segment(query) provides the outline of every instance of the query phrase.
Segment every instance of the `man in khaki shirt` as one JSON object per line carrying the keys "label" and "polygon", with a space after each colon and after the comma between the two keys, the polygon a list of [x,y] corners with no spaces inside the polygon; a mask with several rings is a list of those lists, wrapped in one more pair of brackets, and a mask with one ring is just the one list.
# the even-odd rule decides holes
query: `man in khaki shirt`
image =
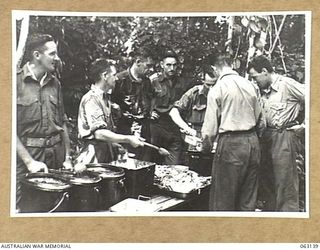
{"label": "man in khaki shirt", "polygon": [[208,102],[202,132],[204,152],[212,149],[213,143],[219,134],[218,144],[214,158],[212,175],[213,183],[210,193],[209,209],[217,211],[253,211],[255,208],[258,184],[257,181],[257,172],[260,161],[260,149],[257,132],[264,127],[261,108],[258,95],[255,86],[232,70],[230,57],[222,53],[217,53],[212,56],[211,62],[219,77],[216,84],[211,88],[208,94]]}
{"label": "man in khaki shirt", "polygon": [[299,113],[304,109],[305,91],[304,85],[297,82],[290,78],[279,75],[274,72],[271,64],[268,59],[263,56],[258,56],[251,61],[248,67],[248,72],[253,80],[256,81],[261,91],[263,109],[266,117],[267,127],[262,139],[262,165],[259,192],[259,196],[267,202],[265,209],[278,211],[295,212],[299,211],[299,187],[297,166],[295,161],[297,150],[298,135],[304,133],[304,123],[298,122]]}
{"label": "man in khaki shirt", "polygon": [[59,59],[56,44],[53,37],[47,34],[34,34],[28,38],[26,46],[26,53],[28,61],[22,68],[17,70],[17,160],[16,175],[17,173],[16,198],[17,210],[22,212],[26,210],[29,205],[27,199],[23,200],[22,191],[22,178],[28,173],[32,173],[54,169],[65,167],[72,170],[72,164],[70,154],[70,142],[66,124],[67,118],[65,115],[60,82],[54,74],[56,65]]}

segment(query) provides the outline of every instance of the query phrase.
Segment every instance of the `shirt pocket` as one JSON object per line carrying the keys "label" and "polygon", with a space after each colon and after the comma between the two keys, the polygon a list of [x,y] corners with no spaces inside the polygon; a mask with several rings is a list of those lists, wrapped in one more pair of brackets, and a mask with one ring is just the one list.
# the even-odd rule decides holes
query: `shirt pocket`
{"label": "shirt pocket", "polygon": [[277,113],[275,114],[280,115],[281,112],[284,111],[287,106],[287,103],[271,103],[270,105],[270,109],[274,112],[272,113]]}
{"label": "shirt pocket", "polygon": [[58,98],[52,95],[49,95],[49,106],[50,110],[49,111],[52,115],[53,120],[59,124],[61,124],[63,119],[62,120],[62,116],[60,114],[60,108],[61,106],[58,100]]}
{"label": "shirt pocket", "polygon": [[32,123],[38,121],[40,121],[41,117],[41,105],[38,99],[37,98],[31,99],[33,98],[18,98],[17,101],[17,120],[18,124],[25,124]]}
{"label": "shirt pocket", "polygon": [[156,96],[156,97],[160,97],[160,98],[166,95],[167,93],[167,88],[166,86],[161,84],[157,82],[157,83],[154,84],[154,92]]}
{"label": "shirt pocket", "polygon": [[203,123],[206,109],[207,105],[205,104],[195,104],[197,105],[193,105],[190,120],[191,123],[198,124]]}

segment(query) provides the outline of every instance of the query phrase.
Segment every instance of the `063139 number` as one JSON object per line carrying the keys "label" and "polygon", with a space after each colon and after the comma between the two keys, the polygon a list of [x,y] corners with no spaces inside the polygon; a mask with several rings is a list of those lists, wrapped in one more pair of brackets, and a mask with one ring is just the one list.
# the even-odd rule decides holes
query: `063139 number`
{"label": "063139 number", "polygon": [[300,248],[303,249],[316,249],[320,246],[316,243],[302,243],[301,245],[300,243]]}

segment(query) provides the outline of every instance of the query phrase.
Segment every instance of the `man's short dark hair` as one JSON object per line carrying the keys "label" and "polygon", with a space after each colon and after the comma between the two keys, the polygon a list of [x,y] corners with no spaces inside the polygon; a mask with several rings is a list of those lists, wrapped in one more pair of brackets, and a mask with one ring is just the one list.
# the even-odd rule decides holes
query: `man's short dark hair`
{"label": "man's short dark hair", "polygon": [[145,46],[145,47],[136,48],[130,55],[135,59],[141,59],[146,60],[144,59],[150,58],[154,60],[156,60],[157,57],[154,51],[150,48]]}
{"label": "man's short dark hair", "polygon": [[97,59],[93,62],[92,63],[89,70],[89,77],[92,81],[96,82],[100,80],[101,79],[101,75],[102,73],[107,71],[109,74],[111,65],[115,65],[115,61],[108,59],[100,58],[98,59]]}
{"label": "man's short dark hair", "polygon": [[25,52],[28,60],[32,60],[33,54],[34,51],[38,51],[42,53],[46,49],[45,46],[46,43],[51,41],[55,41],[53,37],[51,35],[47,34],[43,34],[35,33],[37,34],[32,34],[27,40]]}
{"label": "man's short dark hair", "polygon": [[203,76],[204,78],[207,73],[211,78],[215,78],[216,76],[214,70],[211,66],[212,65],[206,64],[205,64],[202,66],[203,70]]}
{"label": "man's short dark hair", "polygon": [[233,62],[233,60],[231,56],[228,52],[223,52],[222,50],[218,49],[213,49],[212,53],[211,54],[207,56],[206,61],[207,64],[218,66],[227,65],[231,67]]}
{"label": "man's short dark hair", "polygon": [[171,58],[175,58],[178,62],[178,55],[174,52],[175,51],[171,49],[168,49],[164,50],[164,51],[161,56],[161,60],[165,60],[163,59],[168,58],[170,57]]}
{"label": "man's short dark hair", "polygon": [[247,72],[249,73],[250,69],[253,68],[259,73],[261,73],[263,68],[264,68],[270,73],[272,73],[274,71],[271,63],[266,57],[261,55],[254,58],[250,61],[247,68]]}

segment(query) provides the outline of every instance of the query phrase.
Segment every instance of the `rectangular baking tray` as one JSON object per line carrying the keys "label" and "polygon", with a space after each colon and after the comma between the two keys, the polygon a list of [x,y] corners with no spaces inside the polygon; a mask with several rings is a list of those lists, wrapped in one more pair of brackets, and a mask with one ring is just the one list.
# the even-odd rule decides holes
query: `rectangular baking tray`
{"label": "rectangular baking tray", "polygon": [[154,185],[154,192],[176,198],[181,199],[189,199],[194,198],[200,195],[205,190],[209,189],[210,185],[211,184],[209,184],[205,186],[187,193],[178,192],[166,189],[155,184]]}

